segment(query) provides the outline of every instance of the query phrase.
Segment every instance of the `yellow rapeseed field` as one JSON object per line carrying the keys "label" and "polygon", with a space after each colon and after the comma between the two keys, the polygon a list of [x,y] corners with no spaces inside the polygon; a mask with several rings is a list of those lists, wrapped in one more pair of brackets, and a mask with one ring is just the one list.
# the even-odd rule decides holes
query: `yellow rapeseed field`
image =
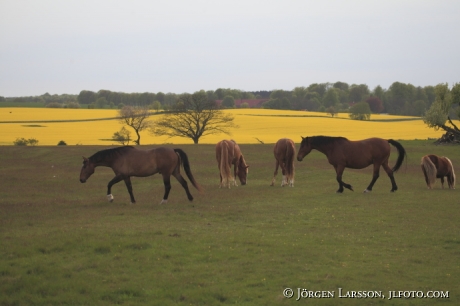
{"label": "yellow rapeseed field", "polygon": [[[421,119],[410,121],[374,121],[407,118],[402,116],[376,115],[371,115],[371,121],[364,121],[348,120],[348,114],[344,113],[332,118],[325,113],[279,110],[255,109],[224,110],[235,116],[235,123],[240,127],[233,130],[231,136],[224,134],[207,136],[200,139],[200,143],[213,144],[222,139],[234,139],[239,143],[259,143],[259,140],[265,143],[274,143],[279,139],[285,137],[292,138],[296,143],[300,142],[300,136],[324,135],[335,136],[343,136],[353,140],[375,137],[399,139],[418,139],[437,138],[442,135],[442,131],[435,131],[427,127]],[[43,121],[113,118],[117,116],[117,110],[69,109],[25,108],[0,108],[0,145],[12,145],[17,138],[34,138],[39,140],[39,145],[56,145],[61,139],[69,145],[116,145],[114,141],[109,140],[116,131],[120,130],[122,126],[117,119],[97,121],[73,122],[45,122]],[[162,144],[166,143],[181,144],[189,144],[194,143],[189,138],[177,138],[157,137],[144,130],[141,134],[141,144]],[[151,118],[156,121],[157,116]]]}

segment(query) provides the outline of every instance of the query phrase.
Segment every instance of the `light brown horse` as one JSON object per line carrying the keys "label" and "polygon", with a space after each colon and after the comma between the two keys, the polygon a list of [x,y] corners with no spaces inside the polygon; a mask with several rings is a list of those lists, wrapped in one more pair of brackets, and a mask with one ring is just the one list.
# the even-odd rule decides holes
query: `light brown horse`
{"label": "light brown horse", "polygon": [[[234,186],[238,186],[236,180],[237,175],[242,185],[246,185],[247,180],[248,168],[249,166],[247,165],[239,146],[234,140],[223,140],[216,144],[216,157],[220,174],[220,187],[226,187],[230,188],[231,182]],[[231,172],[231,168],[232,164],[234,167],[234,175],[232,176]]]}
{"label": "light brown horse", "polygon": [[274,147],[274,156],[276,160],[274,175],[270,186],[274,186],[276,176],[278,172],[278,167],[281,167],[283,177],[282,178],[281,186],[289,185],[290,187],[294,187],[294,157],[296,153],[294,142],[290,139],[286,138],[282,138],[277,141]]}
{"label": "light brown horse", "polygon": [[110,191],[113,185],[123,180],[125,183],[131,199],[131,203],[135,204],[130,176],[145,177],[158,173],[162,174],[165,188],[163,199],[160,204],[166,203],[171,189],[170,178],[171,174],[177,179],[185,190],[189,200],[192,201],[193,197],[190,192],[187,183],[180,173],[180,166],[182,165],[188,177],[195,188],[201,191],[201,188],[195,180],[191,172],[188,157],[184,151],[180,149],[173,149],[164,147],[148,150],[139,150],[131,146],[125,146],[99,151],[88,158],[83,157],[83,164],[80,175],[80,182],[85,183],[88,178],[94,173],[96,167],[100,166],[111,167],[116,176],[108,183],[107,195],[108,201],[113,202],[113,196]]}
{"label": "light brown horse", "polygon": [[[371,191],[379,175],[380,166],[382,166],[390,178],[392,186],[391,193],[398,189],[393,175],[401,166],[406,155],[406,151],[400,143],[391,139],[387,140],[379,138],[373,138],[357,141],[351,141],[343,137],[313,136],[311,137],[302,137],[302,142],[297,157],[298,161],[302,161],[302,159],[314,149],[318,150],[327,156],[329,162],[334,168],[336,172],[336,179],[339,184],[339,188],[336,193],[343,193],[344,187],[353,191],[352,186],[342,181],[342,175],[345,168],[362,169],[373,164],[373,178],[369,185],[364,191],[366,193]],[[388,164],[391,148],[389,144],[391,144],[397,148],[399,154],[395,166],[391,169]]]}
{"label": "light brown horse", "polygon": [[431,189],[435,182],[436,178],[440,178],[443,189],[444,187],[444,177],[447,177],[447,182],[450,189],[455,189],[455,185],[456,179],[454,169],[452,163],[449,158],[445,157],[440,157],[436,155],[427,155],[422,157],[421,162],[421,167],[424,174],[426,183],[428,188]]}

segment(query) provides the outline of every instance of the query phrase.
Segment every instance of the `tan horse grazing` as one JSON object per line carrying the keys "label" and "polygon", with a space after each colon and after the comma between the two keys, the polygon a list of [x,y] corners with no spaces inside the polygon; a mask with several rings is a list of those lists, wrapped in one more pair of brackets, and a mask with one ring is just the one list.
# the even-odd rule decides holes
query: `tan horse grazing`
{"label": "tan horse grazing", "polygon": [[[216,144],[216,157],[218,165],[220,172],[220,187],[226,187],[230,188],[232,182],[234,186],[238,186],[236,180],[237,175],[242,185],[245,185],[247,180],[248,168],[249,166],[247,165],[239,147],[234,140],[223,140]],[[234,167],[234,175],[232,176],[231,172],[231,168],[232,164]]]}
{"label": "tan horse grazing", "polygon": [[[313,148],[326,155],[329,162],[334,168],[336,172],[336,179],[339,184],[339,188],[336,193],[343,193],[344,187],[353,191],[352,185],[343,182],[342,177],[345,168],[360,169],[373,165],[373,177],[369,185],[364,191],[364,193],[370,192],[378,178],[381,165],[390,179],[392,187],[391,192],[395,192],[398,188],[395,181],[393,173],[397,171],[401,166],[406,155],[406,151],[400,143],[391,139],[372,138],[356,141],[351,141],[343,137],[315,136],[302,138],[301,144],[296,160],[301,161]],[[391,151],[390,144],[396,147],[398,152],[396,163],[393,168],[389,167],[388,162]]]}
{"label": "tan horse grazing", "polygon": [[102,150],[97,152],[89,158],[83,157],[83,164],[80,175],[80,182],[85,183],[88,178],[94,173],[96,167],[100,166],[111,167],[116,176],[108,183],[107,196],[108,200],[112,203],[113,199],[111,192],[112,185],[124,180],[133,204],[136,202],[134,197],[130,177],[146,177],[158,173],[162,174],[165,188],[163,199],[160,204],[167,203],[169,193],[171,189],[170,176],[173,175],[180,183],[185,190],[189,200],[192,201],[193,197],[190,193],[187,182],[180,174],[180,166],[182,165],[188,177],[195,188],[201,191],[201,188],[195,180],[191,172],[188,157],[184,151],[180,149],[173,149],[164,147],[148,150],[139,150],[131,146],[124,146],[111,149]]}
{"label": "tan horse grazing", "polygon": [[283,138],[277,141],[274,147],[274,156],[276,160],[275,170],[271,185],[274,186],[276,176],[278,172],[278,167],[281,167],[283,177],[282,178],[281,186],[288,185],[291,187],[294,187],[294,157],[296,153],[294,142],[291,139]]}
{"label": "tan horse grazing", "polygon": [[444,188],[444,177],[448,177],[447,178],[449,189],[455,189],[455,183],[456,179],[454,169],[451,161],[446,157],[440,157],[436,155],[427,155],[422,157],[421,162],[421,167],[425,177],[425,179],[428,189],[432,189],[437,177],[441,179],[442,188]]}

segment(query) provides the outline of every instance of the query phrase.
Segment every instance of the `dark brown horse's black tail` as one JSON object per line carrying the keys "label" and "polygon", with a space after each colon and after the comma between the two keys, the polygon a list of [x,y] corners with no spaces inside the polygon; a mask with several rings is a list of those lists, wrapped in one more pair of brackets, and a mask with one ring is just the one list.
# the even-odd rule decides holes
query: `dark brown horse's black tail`
{"label": "dark brown horse's black tail", "polygon": [[405,150],[402,145],[398,142],[392,139],[389,139],[388,142],[397,148],[399,154],[395,165],[392,170],[394,172],[396,172],[401,166],[404,160],[404,159],[407,155]]}
{"label": "dark brown horse's black tail", "polygon": [[179,154],[181,162],[182,165],[185,171],[187,176],[195,188],[201,192],[202,191],[202,187],[197,183],[192,174],[188,158],[187,154],[182,150],[180,149],[174,149],[175,152]]}

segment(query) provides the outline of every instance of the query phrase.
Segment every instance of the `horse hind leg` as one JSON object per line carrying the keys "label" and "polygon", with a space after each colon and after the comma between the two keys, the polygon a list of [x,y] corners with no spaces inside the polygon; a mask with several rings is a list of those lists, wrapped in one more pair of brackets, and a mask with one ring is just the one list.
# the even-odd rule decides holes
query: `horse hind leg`
{"label": "horse hind leg", "polygon": [[284,187],[286,185],[288,185],[288,178],[286,164],[284,161],[280,163],[280,164],[282,171],[282,179],[281,186]]}
{"label": "horse hind leg", "polygon": [[273,178],[271,183],[270,186],[274,186],[275,182],[275,179],[277,175],[278,171],[279,163],[278,159],[276,159],[275,169]]}
{"label": "horse hind leg", "polygon": [[392,189],[389,191],[394,192],[399,189],[398,188],[395,181],[394,176],[392,169],[388,166],[388,162],[382,164],[382,166],[389,177],[392,185]]}
{"label": "horse hind leg", "polygon": [[177,179],[184,189],[187,195],[187,197],[189,201],[193,201],[193,197],[190,192],[187,181],[184,179],[180,173],[177,173],[173,174],[176,179]]}

